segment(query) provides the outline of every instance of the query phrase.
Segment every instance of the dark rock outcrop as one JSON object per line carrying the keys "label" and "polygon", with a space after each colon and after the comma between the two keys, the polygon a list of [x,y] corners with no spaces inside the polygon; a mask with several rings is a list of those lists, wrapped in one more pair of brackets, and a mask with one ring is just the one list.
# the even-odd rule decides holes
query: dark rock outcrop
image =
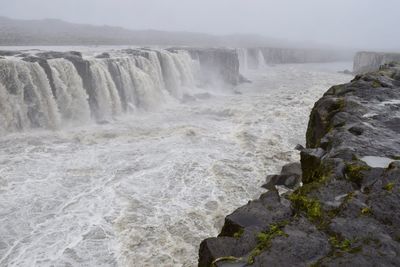
{"label": "dark rock outcrop", "polygon": [[359,52],[355,55],[354,60],[353,72],[356,74],[360,74],[375,71],[377,71],[381,65],[392,62],[400,62],[400,53],[388,53],[368,52]]}
{"label": "dark rock outcrop", "polygon": [[390,64],[384,66],[377,72],[357,76],[351,83],[331,87],[315,105],[311,113],[307,133],[307,147],[301,150],[301,162],[303,186],[292,192],[279,197],[273,188],[257,200],[250,202],[226,217],[225,224],[219,237],[204,240],[200,246],[199,266],[372,266],[400,266],[400,260],[400,151],[399,130],[400,102],[400,64]]}
{"label": "dark rock outcrop", "polygon": [[264,185],[262,187],[269,190],[272,189],[276,186],[283,186],[290,189],[293,189],[298,187],[301,181],[302,172],[301,165],[302,164],[295,162],[297,163],[290,163],[283,166],[280,174],[278,175],[271,175],[267,176],[267,180],[268,182]]}

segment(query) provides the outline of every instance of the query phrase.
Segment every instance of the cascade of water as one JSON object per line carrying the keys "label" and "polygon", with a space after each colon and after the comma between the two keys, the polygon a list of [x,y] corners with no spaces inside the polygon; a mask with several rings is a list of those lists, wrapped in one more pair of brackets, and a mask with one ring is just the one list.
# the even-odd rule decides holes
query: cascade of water
{"label": "cascade of water", "polygon": [[[26,77],[26,85],[24,95],[25,101],[28,106],[32,108],[31,113],[28,111],[29,116],[29,112],[31,116],[31,121],[36,121],[35,126],[42,128],[48,128],[55,129],[60,126],[61,119],[60,115],[58,111],[57,105],[53,95],[51,89],[47,76],[41,66],[37,63],[32,63],[22,62],[22,68],[26,69],[21,73],[27,73]],[[25,97],[30,94],[30,99]]]}
{"label": "cascade of water", "polygon": [[[144,71],[136,66],[134,59],[129,58],[127,61],[128,64],[126,65],[129,72],[135,88],[136,97],[137,101],[136,104],[139,108],[148,109],[155,108],[159,106],[164,102],[164,95],[159,87],[155,85],[154,78]],[[149,72],[154,74],[154,71]],[[146,64],[148,68],[150,66]]]}
{"label": "cascade of water", "polygon": [[10,104],[11,104],[10,98],[8,93],[5,87],[0,83],[0,134],[3,134],[8,130],[15,128],[13,124],[14,122],[13,110]]}
{"label": "cascade of water", "polygon": [[7,131],[23,130],[30,127],[30,121],[28,116],[27,108],[24,102],[24,95],[23,84],[19,81],[18,74],[19,76],[17,66],[18,62],[14,61],[6,61],[2,60],[0,63],[0,74],[1,96],[0,98],[1,106],[2,121],[1,130],[6,132]]}
{"label": "cascade of water", "polygon": [[265,68],[266,66],[266,62],[262,51],[260,50],[258,50],[258,58],[257,56],[258,62],[258,68],[261,69]]}
{"label": "cascade of water", "polygon": [[150,76],[153,81],[154,85],[156,88],[156,89],[160,90],[160,94],[163,87],[162,84],[162,77],[153,63],[149,60],[148,59],[141,56],[135,58],[136,62],[136,65],[142,70]]}
{"label": "cascade of water", "polygon": [[156,51],[150,51],[148,52],[149,56],[149,59],[151,63],[155,69],[157,73],[158,80],[160,81],[160,87],[161,89],[165,89],[165,85],[162,72],[161,64],[158,56]]}
{"label": "cascade of water", "polygon": [[92,73],[92,84],[94,89],[95,87],[96,100],[98,104],[97,117],[100,119],[106,119],[119,114],[122,112],[122,107],[120,98],[117,89],[109,71],[108,70],[107,65],[105,61],[100,59],[90,59],[90,69]]}
{"label": "cascade of water", "polygon": [[174,60],[170,53],[162,51],[160,51],[161,66],[163,73],[164,80],[166,87],[166,88],[170,93],[173,96],[179,99],[182,97],[183,93],[181,89],[181,80],[180,73],[177,68],[175,64]]}
{"label": "cascade of water", "polygon": [[48,61],[51,68],[55,86],[56,88],[56,98],[57,104],[63,119],[69,121],[74,121],[82,123],[90,121],[90,109],[88,101],[88,96],[83,87],[82,79],[77,72],[74,66],[70,61],[63,59],[53,59]]}
{"label": "cascade of water", "polygon": [[239,48],[237,50],[239,61],[240,72],[245,73],[248,71],[248,53],[246,48]]}
{"label": "cascade of water", "polygon": [[113,79],[120,95],[121,100],[125,111],[130,113],[136,110],[138,100],[136,95],[135,86],[130,73],[130,66],[129,68],[130,61],[126,58],[116,58],[114,59],[109,59],[108,62],[109,69],[111,73]]}
{"label": "cascade of water", "polygon": [[190,89],[195,87],[200,75],[200,60],[192,59],[188,51],[180,50],[174,51],[145,49],[141,52],[124,54],[120,54],[116,57],[104,58],[80,58],[72,60],[68,57],[52,59],[36,58],[24,60],[17,58],[0,60],[0,132],[6,132],[36,128],[58,128],[62,122],[81,124],[88,122],[92,117],[98,120],[106,120],[125,112],[132,112],[138,109],[148,110],[159,107],[169,98],[181,99]]}
{"label": "cascade of water", "polygon": [[[36,128],[46,128],[55,129],[59,127],[60,123],[60,117],[57,106],[50,87],[49,82],[45,73],[38,63],[31,63],[23,61],[2,61],[1,69],[2,69],[0,81],[8,90],[7,97],[12,111],[14,123],[8,123],[9,127],[15,130],[20,130],[31,127]],[[6,94],[3,89],[3,95],[7,95]]]}
{"label": "cascade of water", "polygon": [[172,53],[172,56],[179,72],[180,72],[181,81],[181,85],[185,86],[186,87],[194,87],[195,85],[194,69],[194,65],[190,56],[187,51],[181,51],[181,50],[176,53]]}

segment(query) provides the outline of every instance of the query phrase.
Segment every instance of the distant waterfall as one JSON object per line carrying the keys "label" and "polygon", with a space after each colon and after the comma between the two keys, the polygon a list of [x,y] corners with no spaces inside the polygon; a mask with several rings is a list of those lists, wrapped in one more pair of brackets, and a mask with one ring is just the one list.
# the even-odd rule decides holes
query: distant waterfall
{"label": "distant waterfall", "polygon": [[258,69],[262,69],[266,67],[266,63],[262,50],[258,50]]}
{"label": "distant waterfall", "polygon": [[237,49],[238,56],[239,60],[239,64],[240,72],[245,73],[247,72],[249,68],[248,65],[248,53],[246,48],[239,48],[241,49]]}
{"label": "distant waterfall", "polygon": [[[263,69],[267,67],[267,63],[266,56],[264,56],[265,49],[255,48],[241,48],[236,50],[238,54],[240,71],[244,73],[251,69],[255,70],[256,69]],[[267,60],[268,58],[268,53],[267,55]]]}
{"label": "distant waterfall", "polygon": [[52,52],[30,55],[25,59],[14,57],[0,59],[0,133],[4,133],[25,130],[32,128],[58,129],[61,124],[82,124],[94,119],[100,121],[109,120],[125,112],[132,113],[139,109],[148,110],[159,107],[171,97],[180,99],[194,87],[199,76],[200,65],[197,59],[192,59],[188,52],[179,50],[173,51],[143,49],[117,52],[114,56],[101,58],[90,57],[86,58],[75,52],[56,53]]}

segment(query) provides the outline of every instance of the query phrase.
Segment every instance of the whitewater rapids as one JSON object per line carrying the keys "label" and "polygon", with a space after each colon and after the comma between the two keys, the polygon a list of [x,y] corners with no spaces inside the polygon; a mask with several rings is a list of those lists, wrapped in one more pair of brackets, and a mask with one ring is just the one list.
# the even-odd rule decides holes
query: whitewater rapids
{"label": "whitewater rapids", "polygon": [[[259,71],[251,71],[246,75],[254,83],[238,85],[234,90],[210,90],[186,99],[183,103],[171,103],[160,110],[138,112],[132,115],[122,115],[104,125],[91,124],[57,131],[35,130],[0,137],[0,266],[196,266],[198,247],[202,239],[218,234],[225,216],[262,192],[261,186],[267,175],[278,171],[278,167],[287,162],[298,160],[298,153],[293,149],[297,143],[303,144],[309,113],[315,101],[332,85],[349,81],[352,77],[335,72],[348,68],[351,63],[337,64],[303,64],[266,67]],[[83,111],[81,119],[87,120],[89,110],[87,106]],[[60,63],[54,60],[53,64],[55,72]]]}

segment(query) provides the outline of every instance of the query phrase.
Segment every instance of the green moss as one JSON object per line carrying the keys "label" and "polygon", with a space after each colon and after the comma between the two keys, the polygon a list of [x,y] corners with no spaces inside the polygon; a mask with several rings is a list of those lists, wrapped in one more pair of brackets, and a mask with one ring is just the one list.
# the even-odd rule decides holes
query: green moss
{"label": "green moss", "polygon": [[289,199],[292,203],[295,210],[302,212],[304,212],[311,221],[316,221],[321,220],[322,216],[322,208],[320,202],[316,199],[310,198],[300,193],[294,193],[289,196]]}
{"label": "green moss", "polygon": [[317,185],[321,185],[327,181],[331,174],[331,167],[326,166],[319,162],[314,162],[310,159],[308,159],[302,158],[303,171],[303,175],[302,180],[305,185],[307,185],[311,183],[314,183],[314,187]]}
{"label": "green moss", "polygon": [[356,246],[353,244],[357,241],[356,240],[344,239],[339,238],[336,236],[331,236],[329,239],[329,241],[334,250],[338,250],[343,252],[354,253],[361,251],[361,246]]}
{"label": "green moss", "polygon": [[233,237],[237,239],[241,238],[242,234],[243,236],[244,230],[243,228],[241,229],[235,233],[234,233]]}
{"label": "green moss", "polygon": [[372,87],[375,88],[377,88],[382,87],[381,83],[379,81],[375,80],[372,82]]}
{"label": "green moss", "polygon": [[371,208],[367,207],[361,209],[361,214],[364,215],[371,215],[372,213],[372,212]]}
{"label": "green moss", "polygon": [[395,184],[392,182],[390,182],[384,186],[383,189],[387,191],[392,192],[393,189]]}
{"label": "green moss", "polygon": [[394,156],[390,157],[395,160],[400,160],[400,155],[396,155]]}
{"label": "green moss", "polygon": [[360,185],[362,181],[364,176],[362,172],[365,171],[370,170],[370,168],[369,167],[364,165],[360,165],[356,163],[351,163],[353,164],[347,164],[345,170],[346,175],[349,180],[359,185]]}
{"label": "green moss", "polygon": [[307,180],[304,185],[291,194],[288,198],[291,202],[293,207],[298,213],[302,213],[306,214],[307,218],[314,222],[321,222],[323,215],[322,206],[318,199],[307,196],[312,192],[317,190],[326,184],[329,180],[331,176],[331,168],[322,164],[316,168],[308,170]]}
{"label": "green moss", "polygon": [[337,101],[337,102],[335,106],[335,111],[337,111],[338,112],[343,110],[345,106],[345,99],[343,98],[339,98]]}
{"label": "green moss", "polygon": [[257,238],[257,246],[252,250],[248,259],[248,264],[253,264],[254,262],[254,258],[259,255],[268,248],[269,248],[273,239],[279,236],[287,236],[282,229],[283,229],[286,224],[287,226],[288,221],[286,221],[276,224],[271,224],[269,227],[269,231],[267,232],[262,232],[258,233]]}

